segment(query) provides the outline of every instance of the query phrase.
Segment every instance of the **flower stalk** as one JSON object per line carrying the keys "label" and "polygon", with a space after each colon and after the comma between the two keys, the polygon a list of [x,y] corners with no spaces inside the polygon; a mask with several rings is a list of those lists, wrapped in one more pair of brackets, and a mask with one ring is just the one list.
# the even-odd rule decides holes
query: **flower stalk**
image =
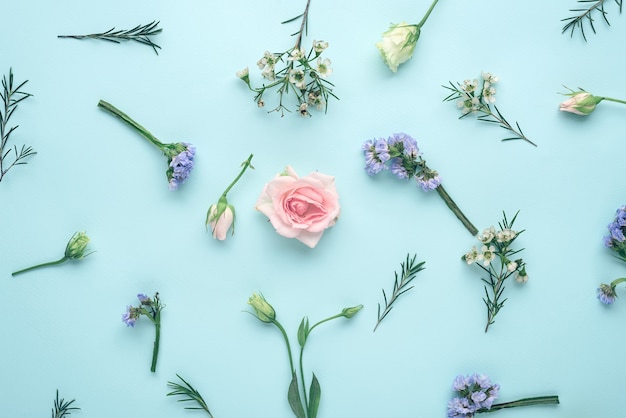
{"label": "flower stalk", "polygon": [[69,240],[65,250],[64,256],[58,260],[39,264],[13,272],[12,277],[26,272],[45,267],[57,265],[61,264],[69,260],[79,260],[93,253],[93,251],[86,253],[87,247],[90,240],[85,232],[79,231],[74,234]]}
{"label": "flower stalk", "polygon": [[541,405],[556,405],[560,404],[558,396],[552,395],[550,396],[544,396],[525,398],[520,399],[515,401],[493,404],[491,409],[481,409],[477,411],[477,413],[490,412],[508,408],[528,406]]}
{"label": "flower stalk", "polygon": [[208,231],[209,225],[211,228],[213,237],[220,240],[225,240],[227,235],[228,230],[232,227],[232,231],[231,235],[234,235],[235,207],[228,203],[227,196],[228,193],[244,174],[248,167],[255,169],[251,164],[253,156],[251,153],[247,160],[242,163],[242,168],[237,176],[224,191],[216,204],[212,204],[209,208],[206,216],[205,225]]}
{"label": "flower stalk", "polygon": [[134,129],[162,152],[167,157],[168,168],[166,171],[166,176],[168,180],[170,190],[176,190],[189,176],[194,164],[195,148],[192,144],[184,142],[172,143],[164,143],[159,140],[145,128],[119,109],[104,100],[100,100],[97,106],[115,116]]}
{"label": "flower stalk", "polygon": [[142,315],[147,317],[152,322],[155,327],[155,339],[153,343],[153,350],[150,371],[154,374],[156,371],[161,332],[161,311],[166,306],[161,303],[158,292],[151,298],[143,294],[138,294],[137,297],[140,303],[139,307],[128,306],[126,311],[122,316],[122,321],[129,327],[134,327],[135,323]]}
{"label": "flower stalk", "polygon": [[406,179],[415,178],[418,186],[425,192],[435,190],[450,209],[472,236],[476,236],[478,230],[461,210],[441,184],[441,179],[437,171],[428,167],[425,160],[421,156],[415,139],[405,133],[399,133],[391,136],[386,139],[382,138],[366,141],[362,146],[366,163],[365,170],[370,176],[389,169],[398,179]]}
{"label": "flower stalk", "polygon": [[[308,317],[303,318],[300,324],[297,335],[300,347],[299,364],[299,377],[294,365],[290,341],[284,328],[276,318],[276,314],[274,309],[265,299],[262,295],[254,293],[249,299],[248,304],[252,306],[254,310],[253,315],[262,322],[272,324],[280,330],[287,348],[291,378],[291,382],[288,389],[288,402],[293,412],[297,418],[316,418],[321,396],[321,388],[318,379],[313,372],[310,388],[308,390],[305,384],[303,360],[304,349],[309,336],[313,329],[324,323],[343,317],[349,319],[362,309],[363,305],[345,308],[338,314],[331,316],[316,323],[310,327]],[[299,378],[301,385],[297,382]]]}

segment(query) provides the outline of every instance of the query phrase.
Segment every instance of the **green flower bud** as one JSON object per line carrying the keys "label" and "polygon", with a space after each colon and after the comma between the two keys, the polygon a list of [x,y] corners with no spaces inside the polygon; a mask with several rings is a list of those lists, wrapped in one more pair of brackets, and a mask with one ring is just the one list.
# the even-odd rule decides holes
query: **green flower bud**
{"label": "green flower bud", "polygon": [[80,259],[90,254],[85,254],[86,248],[90,240],[84,231],[79,231],[74,234],[69,241],[66,248],[65,252],[65,256],[69,259]]}
{"label": "green flower bud", "polygon": [[275,309],[267,302],[263,296],[255,293],[249,298],[248,304],[252,306],[255,311],[257,318],[263,322],[269,323],[273,322],[276,317]]}
{"label": "green flower bud", "polygon": [[351,318],[363,308],[363,305],[357,305],[357,306],[346,308],[343,309],[341,315],[342,315],[346,318]]}

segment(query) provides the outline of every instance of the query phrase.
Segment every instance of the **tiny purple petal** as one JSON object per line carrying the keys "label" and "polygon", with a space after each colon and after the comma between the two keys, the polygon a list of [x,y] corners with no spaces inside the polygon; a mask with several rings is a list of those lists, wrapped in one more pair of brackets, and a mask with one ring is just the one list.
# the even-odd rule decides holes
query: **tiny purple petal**
{"label": "tiny purple petal", "polygon": [[122,321],[129,327],[134,327],[135,323],[137,319],[135,315],[133,313],[133,307],[131,306],[127,306],[127,310],[122,316]]}
{"label": "tiny purple petal", "polygon": [[617,296],[615,292],[615,287],[611,285],[605,284],[603,282],[597,290],[597,297],[603,304],[610,305],[615,302]]}

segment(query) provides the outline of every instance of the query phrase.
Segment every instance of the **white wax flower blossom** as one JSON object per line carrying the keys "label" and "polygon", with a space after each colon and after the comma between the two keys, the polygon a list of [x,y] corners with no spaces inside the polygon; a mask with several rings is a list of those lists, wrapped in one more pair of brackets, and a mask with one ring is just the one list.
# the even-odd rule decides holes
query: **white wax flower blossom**
{"label": "white wax flower blossom", "polygon": [[321,59],[323,58],[318,58],[317,61],[317,71],[321,77],[322,77],[326,78],[332,74],[332,69],[330,66],[331,64],[331,60],[327,58],[323,60]]}
{"label": "white wax flower blossom", "polygon": [[507,228],[506,228],[499,231],[498,232],[496,236],[497,241],[503,243],[512,241],[517,235],[517,232]]}
{"label": "white wax flower blossom", "polygon": [[482,96],[483,100],[485,104],[487,104],[494,103],[496,100],[494,96],[495,96],[496,91],[494,87],[486,87],[483,89]]}
{"label": "white wax flower blossom", "polygon": [[241,70],[236,72],[236,76],[241,79],[243,79],[249,76],[249,71],[248,67],[245,67],[245,68]]}
{"label": "white wax flower blossom", "polygon": [[306,103],[302,103],[299,107],[299,112],[302,117],[310,116],[310,114],[308,111],[308,104]]}
{"label": "white wax flower blossom", "polygon": [[496,227],[492,226],[491,227],[484,229],[482,233],[477,236],[478,237],[476,238],[484,244],[486,244],[490,242],[495,238],[496,234],[495,228]]}
{"label": "white wax flower blossom", "polygon": [[516,271],[518,266],[518,264],[514,261],[512,261],[507,264],[507,271],[512,272]]}
{"label": "white wax flower blossom", "polygon": [[262,77],[268,80],[269,81],[274,81],[275,79],[275,73],[273,65],[272,67],[269,66],[262,70]]}
{"label": "white wax flower blossom", "polygon": [[313,43],[313,48],[317,55],[321,54],[324,50],[328,48],[329,45],[328,42],[322,41],[318,41],[314,40]]}
{"label": "white wax flower blossom", "polygon": [[471,250],[467,253],[465,254],[464,259],[468,265],[470,265],[478,259],[479,255],[479,254],[475,246],[473,246]]}
{"label": "white wax flower blossom", "polygon": [[493,75],[489,72],[482,72],[482,77],[484,81],[490,84],[493,84],[499,81],[498,77]]}
{"label": "white wax flower blossom", "polygon": [[302,69],[295,69],[290,71],[289,81],[293,84],[298,88],[300,89],[304,89],[305,87],[305,75]]}
{"label": "white wax flower blossom", "polygon": [[295,48],[290,52],[290,56],[286,59],[289,61],[299,61],[303,59],[306,55],[306,51],[302,48]]}
{"label": "white wax flower blossom", "polygon": [[471,93],[475,91],[477,86],[478,86],[478,81],[479,80],[476,79],[472,80],[464,80],[463,85],[463,90],[468,93]]}
{"label": "white wax flower blossom", "polygon": [[517,272],[515,276],[515,278],[516,282],[524,284],[524,283],[528,282],[529,277],[528,276],[525,271],[521,271],[523,272]]}
{"label": "white wax flower blossom", "polygon": [[484,266],[489,266],[490,262],[494,260],[496,256],[495,252],[496,250],[494,246],[490,246],[488,247],[485,245],[481,247],[482,260],[483,258],[484,262]]}

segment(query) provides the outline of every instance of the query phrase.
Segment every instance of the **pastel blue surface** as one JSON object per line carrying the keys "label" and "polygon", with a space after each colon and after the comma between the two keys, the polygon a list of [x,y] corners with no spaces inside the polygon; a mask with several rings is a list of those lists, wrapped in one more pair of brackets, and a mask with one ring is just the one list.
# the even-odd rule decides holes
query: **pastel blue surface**
{"label": "pastel blue surface", "polygon": [[[624,105],[605,102],[587,119],[557,111],[564,85],[584,88],[598,95],[626,98],[624,46],[626,21],[612,2],[606,5],[612,26],[596,21],[597,35],[561,35],[562,22],[576,1],[441,0],[425,26],[413,57],[393,75],[383,63],[374,45],[391,22],[418,22],[431,1],[360,2],[312,0],[307,44],[327,39],[338,101],[331,101],[327,115],[314,111],[310,119],[261,111],[235,73],[247,65],[256,84],[261,82],[256,63],[265,50],[280,51],[290,48],[297,25],[279,23],[302,12],[305,1],[282,0],[233,2],[181,1],[46,2],[27,0],[4,3],[0,28],[0,74],[10,70],[33,96],[19,105],[12,145],[30,144],[39,153],[0,182],[0,337],[0,407],[3,417],[34,417],[49,413],[56,388],[65,399],[76,399],[76,417],[194,417],[203,413],[183,410],[165,384],[181,375],[203,394],[215,417],[292,417],[286,398],[290,375],[281,333],[245,313],[250,294],[261,291],[273,306],[296,348],[296,328],[305,314],[312,323],[359,303],[366,306],[354,319],[333,321],[314,331],[305,353],[305,374],[314,371],[323,387],[319,418],[444,417],[456,374],[485,373],[501,386],[500,401],[558,393],[562,405],[498,411],[505,417],[622,417],[626,367],[618,355],[626,344],[624,299],[607,308],[594,297],[598,284],[624,275],[625,266],[603,247],[602,238],[616,208],[626,202],[626,184],[620,155],[624,145]],[[447,190],[479,230],[499,222],[502,212],[520,212],[515,226],[526,230],[519,240],[531,279],[525,286],[508,283],[506,303],[487,335],[480,273],[459,259],[476,242],[434,193],[426,194],[386,173],[370,178],[363,172],[362,141],[404,131],[415,137],[430,167],[439,171]],[[342,209],[341,217],[314,249],[278,235],[254,206],[264,184],[290,163],[301,176],[316,171],[335,176]],[[500,142],[506,131],[471,118],[461,119],[454,103],[444,103],[445,83],[479,77],[482,70],[499,75],[497,105],[510,122],[517,121],[538,147],[521,142]],[[174,193],[167,189],[165,158],[139,135],[97,107],[100,98],[120,108],[165,142],[188,141],[197,146],[197,163],[187,183]],[[166,305],[157,373],[149,371],[154,328],[144,317],[134,329],[123,326],[121,315],[137,294],[157,291]],[[205,232],[204,216],[252,152],[254,164],[228,196],[237,209],[236,235],[220,243]],[[159,55],[139,44],[57,39],[57,35],[129,28],[160,19]],[[376,310],[407,253],[418,255],[426,267],[375,333]],[[86,229],[95,253],[83,260],[11,278],[11,271],[60,257],[70,236]]]}

